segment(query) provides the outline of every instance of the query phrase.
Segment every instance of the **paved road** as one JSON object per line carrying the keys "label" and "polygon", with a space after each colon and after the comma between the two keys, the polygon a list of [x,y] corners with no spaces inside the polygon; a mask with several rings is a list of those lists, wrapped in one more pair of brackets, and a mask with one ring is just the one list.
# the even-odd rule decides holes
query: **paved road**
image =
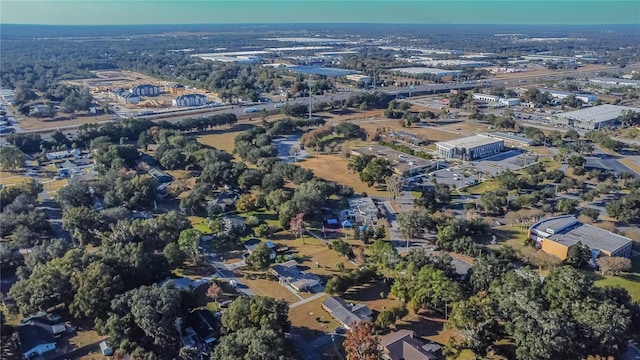
{"label": "paved road", "polygon": [[235,281],[236,283],[235,289],[245,295],[250,296],[254,296],[255,294],[250,288],[241,282],[241,279],[237,278],[233,272],[233,269],[240,267],[238,266],[234,266],[230,267],[222,261],[220,261],[221,258],[217,254],[208,252],[210,253],[205,253],[205,258],[207,262],[213,266],[216,270],[215,274],[210,275],[212,276],[205,277],[202,279],[209,280],[214,277],[227,279],[230,281]]}

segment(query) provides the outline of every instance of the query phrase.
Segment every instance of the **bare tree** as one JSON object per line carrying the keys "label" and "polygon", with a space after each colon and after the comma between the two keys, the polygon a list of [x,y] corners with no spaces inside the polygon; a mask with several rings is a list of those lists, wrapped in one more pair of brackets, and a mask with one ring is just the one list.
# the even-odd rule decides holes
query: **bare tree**
{"label": "bare tree", "polygon": [[606,256],[598,259],[597,263],[601,271],[602,275],[617,275],[622,271],[626,271],[631,269],[631,260],[627,258],[621,257],[610,257]]}

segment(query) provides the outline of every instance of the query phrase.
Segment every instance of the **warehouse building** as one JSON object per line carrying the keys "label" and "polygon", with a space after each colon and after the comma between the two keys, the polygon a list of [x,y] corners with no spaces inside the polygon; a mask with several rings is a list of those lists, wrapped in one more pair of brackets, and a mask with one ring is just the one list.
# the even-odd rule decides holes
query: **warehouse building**
{"label": "warehouse building", "polygon": [[481,134],[492,138],[504,140],[506,142],[511,143],[517,146],[530,146],[535,144],[534,141],[524,136],[517,135],[499,132],[495,132],[493,133],[485,133]]}
{"label": "warehouse building", "polygon": [[584,104],[588,104],[593,102],[597,100],[597,96],[590,94],[586,94],[567,92],[557,90],[545,89],[538,89],[542,93],[549,93],[553,98],[561,100],[567,98],[572,95],[575,95],[577,99],[581,100]]}
{"label": "warehouse building", "polygon": [[640,80],[627,79],[617,78],[598,77],[596,78],[589,79],[589,82],[600,84],[616,86],[623,86],[640,87]]}
{"label": "warehouse building", "polygon": [[441,157],[453,159],[473,160],[490,156],[502,152],[504,149],[504,140],[498,139],[483,135],[477,135],[475,136],[467,137],[449,141],[436,143],[438,153]]}
{"label": "warehouse building", "polygon": [[594,264],[599,255],[622,257],[630,257],[632,248],[632,240],[628,238],[591,225],[585,224],[578,222],[576,218],[571,215],[567,215],[544,219],[532,225],[529,231],[529,238],[537,242],[546,253],[554,255],[563,260],[567,258],[569,249],[579,242],[590,247]]}
{"label": "warehouse building", "polygon": [[606,105],[601,105],[563,113],[555,115],[551,120],[554,124],[588,130],[595,130],[615,126],[619,123],[618,118],[625,110],[640,112],[640,108],[636,108],[624,106],[605,104]]}
{"label": "warehouse building", "polygon": [[412,75],[430,74],[434,75],[438,77],[451,76],[459,76],[463,72],[459,70],[446,70],[437,68],[421,67],[407,67],[405,68],[397,68],[391,69],[388,71]]}

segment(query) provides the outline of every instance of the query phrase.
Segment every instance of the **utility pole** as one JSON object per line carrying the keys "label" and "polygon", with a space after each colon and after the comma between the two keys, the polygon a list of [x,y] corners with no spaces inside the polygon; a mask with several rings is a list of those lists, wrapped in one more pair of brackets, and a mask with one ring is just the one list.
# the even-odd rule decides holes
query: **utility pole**
{"label": "utility pole", "polygon": [[309,78],[309,119],[311,119],[312,115],[313,100],[312,95],[311,86],[311,82]]}

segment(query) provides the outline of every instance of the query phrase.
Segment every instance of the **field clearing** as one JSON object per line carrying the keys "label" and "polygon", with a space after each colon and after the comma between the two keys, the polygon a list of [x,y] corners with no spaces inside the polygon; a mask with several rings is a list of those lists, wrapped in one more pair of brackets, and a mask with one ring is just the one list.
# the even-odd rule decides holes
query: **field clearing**
{"label": "field clearing", "polygon": [[22,175],[17,175],[13,173],[1,172],[0,173],[0,184],[7,186],[19,184],[27,182],[30,178],[26,176]]}
{"label": "field clearing", "polygon": [[199,231],[204,234],[211,234],[211,230],[208,225],[207,220],[206,218],[195,216],[189,216],[188,219],[191,223],[193,228]]}
{"label": "field clearing", "polygon": [[250,288],[257,295],[271,297],[277,299],[282,299],[289,303],[293,303],[301,300],[285,287],[279,284],[276,280],[258,279],[259,278],[252,279],[245,274],[244,274],[241,280],[241,282]]}
{"label": "field clearing", "polygon": [[197,137],[197,141],[205,145],[211,146],[216,148],[220,150],[223,150],[231,154],[233,153],[234,145],[234,141],[235,137],[244,131],[254,126],[245,126],[242,130],[238,130],[234,127],[227,130],[215,130],[205,135],[201,135]]}
{"label": "field clearing", "polygon": [[325,333],[330,333],[340,325],[321,307],[322,302],[329,296],[327,295],[320,298],[294,308],[289,310],[289,319],[293,328],[304,338],[307,340],[313,340]]}
{"label": "field clearing", "polygon": [[43,182],[43,186],[46,191],[51,192],[49,193],[58,191],[69,183],[67,181],[66,179],[61,179],[63,180],[52,180]]}
{"label": "field clearing", "polygon": [[501,188],[501,186],[498,182],[493,180],[489,180],[472,186],[467,187],[461,192],[466,193],[473,195],[481,195],[488,191],[493,191]]}
{"label": "field clearing", "polygon": [[[372,121],[368,120],[352,121],[366,130],[369,134],[374,134],[377,128],[387,128],[391,131],[402,131],[425,137],[431,142],[445,141],[462,137],[462,135],[455,134],[455,131],[443,131],[439,130],[440,126],[426,127],[416,127],[404,128],[399,124],[398,120],[379,118],[379,120]],[[461,127],[469,123],[461,122],[453,125],[457,127]],[[444,128],[445,124],[441,127]]]}
{"label": "field clearing", "polygon": [[[103,114],[95,116],[93,114],[83,113],[74,113],[76,114],[58,116],[52,120],[43,121],[43,120],[37,118],[25,116],[20,116],[19,126],[24,130],[35,130],[52,128],[78,125],[90,123],[107,122],[114,120],[115,115],[111,114]],[[10,109],[15,113],[18,112],[14,109]]]}
{"label": "field clearing", "polygon": [[360,193],[365,192],[371,196],[388,197],[389,195],[387,191],[379,190],[374,187],[369,187],[360,181],[358,174],[347,174],[347,167],[348,161],[336,155],[315,155],[304,160],[298,163],[301,167],[312,170],[315,175],[326,180],[332,181],[352,187],[356,193]]}

